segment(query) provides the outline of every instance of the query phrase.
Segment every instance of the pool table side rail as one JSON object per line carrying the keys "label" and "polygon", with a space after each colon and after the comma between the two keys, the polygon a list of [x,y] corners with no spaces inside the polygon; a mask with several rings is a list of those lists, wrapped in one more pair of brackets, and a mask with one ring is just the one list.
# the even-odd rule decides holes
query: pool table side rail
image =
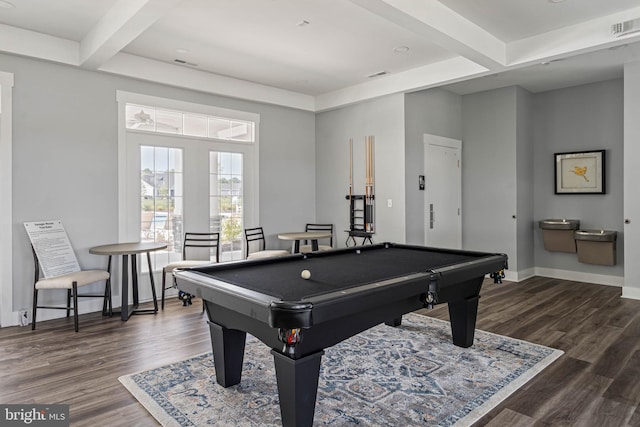
{"label": "pool table side rail", "polygon": [[272,327],[284,326],[306,328],[310,327],[315,323],[321,323],[342,317],[345,309],[355,304],[361,309],[368,309],[377,306],[389,298],[400,299],[427,293],[433,281],[437,292],[444,292],[449,285],[475,278],[480,278],[487,274],[505,268],[507,256],[484,254],[484,257],[466,262],[418,273],[413,273],[310,297],[296,301],[284,301],[278,297],[248,289],[213,278],[206,273],[195,269],[179,270],[175,273],[179,288],[198,297],[211,301],[218,305],[230,307],[242,314],[267,323]]}
{"label": "pool table side rail", "polygon": [[486,255],[482,258],[475,259],[470,261],[459,263],[430,270],[430,271],[439,275],[439,287],[441,288],[460,281],[461,276],[466,276],[473,275],[482,276],[502,270],[507,268],[507,256],[502,254],[497,254],[493,255]]}
{"label": "pool table side rail", "polygon": [[[434,281],[436,292],[445,294],[450,301],[452,292],[446,292],[447,288],[460,282],[477,281],[481,282],[485,275],[503,269],[506,263],[506,255],[491,255],[481,258],[451,266],[442,267],[425,272],[409,274],[363,285],[312,297],[305,300],[313,305],[313,322],[324,322],[342,317],[345,310],[357,300],[357,304],[363,311],[378,306],[386,300],[397,300],[415,297],[422,294],[426,294],[430,289],[430,284]],[[330,305],[330,309],[322,310],[324,304]],[[462,295],[459,299],[463,299],[472,295]],[[301,302],[297,301],[290,304],[298,304]]]}
{"label": "pool table side rail", "polygon": [[191,269],[178,269],[174,272],[176,279],[178,288],[185,292],[208,301],[212,301],[219,305],[233,307],[244,314],[253,318],[265,320],[269,317],[271,303],[279,298],[267,294],[258,292],[217,279],[213,278],[205,273]]}

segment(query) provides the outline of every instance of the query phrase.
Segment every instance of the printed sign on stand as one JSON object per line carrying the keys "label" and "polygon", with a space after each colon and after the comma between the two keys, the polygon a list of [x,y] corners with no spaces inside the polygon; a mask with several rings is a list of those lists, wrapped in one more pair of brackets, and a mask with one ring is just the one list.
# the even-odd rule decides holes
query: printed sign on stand
{"label": "printed sign on stand", "polygon": [[66,274],[81,271],[80,267],[61,220],[53,220],[51,221],[44,221],[24,223],[25,227],[37,256],[41,268],[45,278],[57,277]]}

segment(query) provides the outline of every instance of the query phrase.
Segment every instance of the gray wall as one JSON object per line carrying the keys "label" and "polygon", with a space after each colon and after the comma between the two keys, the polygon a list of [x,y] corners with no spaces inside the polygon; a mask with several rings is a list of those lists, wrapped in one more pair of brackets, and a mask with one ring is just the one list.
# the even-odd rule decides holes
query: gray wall
{"label": "gray wall", "polygon": [[[535,234],[535,262],[537,267],[623,277],[623,247],[624,243],[623,218],[623,80],[618,79],[537,94],[534,100],[534,202],[534,220],[562,217],[580,219],[582,229],[601,229],[618,231],[618,262],[616,266],[601,266],[579,263],[575,254],[545,251],[543,246],[542,234],[538,229]],[[606,149],[606,195],[554,195],[554,153],[593,150]]]}
{"label": "gray wall", "polygon": [[517,90],[514,86],[465,96],[462,101],[463,123],[462,186],[463,248],[467,249],[506,253],[509,257],[510,266],[517,266],[516,224],[512,216],[517,213],[516,196],[516,132]]}
{"label": "gray wall", "polygon": [[640,60],[632,63],[625,64],[624,75],[624,158],[623,162],[625,187],[624,192],[624,219],[629,221],[624,224],[625,232],[624,258],[631,261],[624,264],[624,283],[623,296],[640,299],[640,263],[636,262],[640,259],[640,197],[637,183],[640,183],[640,171],[637,160],[640,156]]}
{"label": "gray wall", "polygon": [[534,274],[535,260],[533,240],[534,242],[534,182],[533,159],[534,146],[533,135],[533,95],[525,90],[518,87],[516,91],[516,106],[517,110],[516,119],[516,192],[517,196],[516,205],[516,231],[517,265],[511,267],[517,269],[519,280]]}
{"label": "gray wall", "polygon": [[260,114],[260,222],[270,236],[270,244],[288,248],[288,244],[279,242],[273,235],[279,231],[299,229],[307,222],[315,220],[315,121],[313,113],[210,95],[71,67],[7,55],[0,55],[0,70],[15,74],[15,86],[13,92],[13,254],[13,309],[19,310],[30,306],[33,269],[31,253],[23,222],[45,219],[62,219],[78,256],[81,266],[86,268],[107,266],[104,258],[88,254],[89,247],[116,241],[118,236],[117,151],[117,120],[116,91],[121,90],[246,111]]}
{"label": "gray wall", "polygon": [[[364,159],[362,147],[365,137],[371,135],[375,136],[375,216],[376,234],[373,239],[378,242],[388,241],[402,243],[405,237],[405,172],[404,94],[395,94],[354,105],[316,114],[316,169],[318,173],[316,184],[316,194],[317,218],[319,222],[334,223],[337,231],[337,246],[344,247],[346,238],[344,231],[349,228],[349,204],[345,197],[349,192],[349,139],[354,138],[354,194],[363,193],[363,170]],[[392,208],[387,207],[388,199],[392,199]]]}
{"label": "gray wall", "polygon": [[[425,220],[424,191],[418,190],[418,175],[424,175],[424,153],[423,134],[430,134],[460,140],[462,139],[462,97],[445,90],[437,88],[408,94],[405,97],[405,133],[406,141],[405,145],[406,187],[406,242],[410,244],[424,244]],[[463,154],[465,149],[463,142]]]}

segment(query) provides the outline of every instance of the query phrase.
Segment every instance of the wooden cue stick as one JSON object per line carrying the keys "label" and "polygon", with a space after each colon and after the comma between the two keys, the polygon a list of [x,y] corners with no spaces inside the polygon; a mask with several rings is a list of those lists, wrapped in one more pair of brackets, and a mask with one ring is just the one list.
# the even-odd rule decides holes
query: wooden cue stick
{"label": "wooden cue stick", "polygon": [[371,136],[367,137],[366,146],[366,166],[367,170],[366,183],[369,187],[371,185],[372,181],[372,169],[371,158],[372,154],[371,149]]}
{"label": "wooden cue stick", "polygon": [[365,139],[365,199],[364,203],[365,215],[365,231],[370,231],[369,219],[367,214],[369,211],[368,207],[369,203],[369,143],[369,136],[366,136]]}
{"label": "wooden cue stick", "polygon": [[[373,206],[374,188],[373,189],[374,181],[374,137],[370,135],[368,143],[368,149],[369,153],[368,157],[369,161],[369,168],[368,166],[369,174],[369,196],[368,203],[371,207],[371,211],[373,210]],[[371,222],[369,224],[369,231],[373,231],[373,223],[372,218],[370,218]]]}
{"label": "wooden cue stick", "polygon": [[[371,204],[372,208],[371,210],[373,215],[373,196],[375,192],[373,187],[376,177],[375,173],[376,163],[376,137],[372,135],[371,138],[371,166],[369,169],[371,172]],[[371,231],[373,231],[373,218],[371,218]]]}
{"label": "wooden cue stick", "polygon": [[370,161],[371,153],[370,148],[371,150],[371,144],[370,146],[371,140],[369,135],[367,138],[367,185],[370,186],[371,178],[371,174],[370,165],[371,167]]}
{"label": "wooden cue stick", "polygon": [[353,140],[351,137],[349,140],[349,197],[350,203],[352,199],[353,183]]}
{"label": "wooden cue stick", "polygon": [[[371,180],[370,161],[371,152],[370,151],[370,136],[365,137],[365,212],[369,212],[367,206],[370,205],[370,184]],[[370,232],[370,223],[368,220],[365,224],[365,230]],[[367,220],[369,219],[367,215]]]}
{"label": "wooden cue stick", "polygon": [[371,179],[370,178],[372,189],[372,196],[373,194],[373,188],[375,179],[375,175],[374,171],[375,167],[375,137],[371,135],[371,147],[370,151],[371,165],[370,167]]}

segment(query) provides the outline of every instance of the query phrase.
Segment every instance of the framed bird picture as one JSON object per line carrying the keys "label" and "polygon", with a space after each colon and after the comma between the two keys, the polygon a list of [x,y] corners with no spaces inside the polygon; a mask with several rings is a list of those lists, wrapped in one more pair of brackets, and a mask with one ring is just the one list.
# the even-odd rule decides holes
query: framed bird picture
{"label": "framed bird picture", "polygon": [[594,150],[596,151],[579,152],[555,153],[555,194],[605,194],[605,150]]}

